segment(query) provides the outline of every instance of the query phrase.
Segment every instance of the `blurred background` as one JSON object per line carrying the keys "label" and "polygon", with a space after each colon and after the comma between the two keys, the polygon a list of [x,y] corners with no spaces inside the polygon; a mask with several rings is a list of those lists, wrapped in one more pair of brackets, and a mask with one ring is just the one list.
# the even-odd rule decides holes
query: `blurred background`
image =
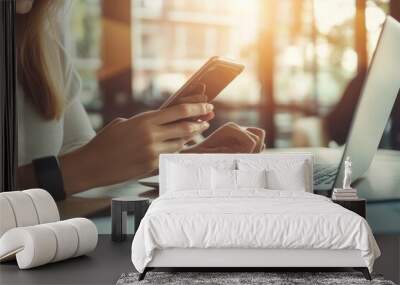
{"label": "blurred background", "polygon": [[[112,1],[90,0],[74,0],[66,9],[63,19],[64,43],[82,79],[83,88],[81,98],[95,128],[99,129],[116,117],[128,117],[146,110],[158,108],[165,99],[173,93],[210,57],[216,55],[230,58],[246,65],[245,71],[215,99],[216,116],[208,133],[227,121],[262,127],[267,133],[266,142],[268,147],[322,146],[342,145],[345,141],[367,68],[379,36],[386,13],[400,20],[400,1],[396,0],[175,0],[124,0]],[[381,144],[382,148],[400,149],[400,108],[397,102]]]}

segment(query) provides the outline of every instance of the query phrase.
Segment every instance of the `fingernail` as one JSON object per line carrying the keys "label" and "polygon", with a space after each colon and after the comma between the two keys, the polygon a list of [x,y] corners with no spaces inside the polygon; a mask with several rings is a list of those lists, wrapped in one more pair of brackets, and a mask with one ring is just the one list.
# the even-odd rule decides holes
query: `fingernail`
{"label": "fingernail", "polygon": [[211,104],[207,104],[206,106],[206,110],[208,111],[212,111],[214,108],[215,107]]}
{"label": "fingernail", "polygon": [[202,122],[201,127],[204,128],[208,128],[209,127],[209,123],[207,122]]}

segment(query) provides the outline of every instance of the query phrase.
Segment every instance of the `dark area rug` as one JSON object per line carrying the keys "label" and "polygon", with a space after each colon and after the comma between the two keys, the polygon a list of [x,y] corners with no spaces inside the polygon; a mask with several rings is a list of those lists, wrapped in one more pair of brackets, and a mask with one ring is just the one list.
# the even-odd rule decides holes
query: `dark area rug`
{"label": "dark area rug", "polygon": [[159,285],[168,284],[174,285],[193,284],[220,284],[224,285],[247,284],[283,284],[287,285],[296,284],[324,284],[331,285],[364,284],[395,285],[395,283],[384,279],[379,275],[372,275],[373,281],[366,280],[361,273],[357,272],[148,272],[144,280],[138,281],[139,273],[132,273],[122,274],[116,285],[151,284],[155,284]]}

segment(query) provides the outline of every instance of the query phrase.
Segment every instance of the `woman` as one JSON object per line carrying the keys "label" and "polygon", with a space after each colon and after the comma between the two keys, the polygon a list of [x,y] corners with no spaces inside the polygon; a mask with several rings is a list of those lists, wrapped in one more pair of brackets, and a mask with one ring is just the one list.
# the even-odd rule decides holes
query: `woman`
{"label": "woman", "polygon": [[[180,152],[186,143],[209,127],[208,121],[213,118],[213,105],[205,103],[207,97],[203,94],[195,95],[182,101],[177,105],[161,110],[145,112],[127,119],[118,118],[109,124],[96,135],[89,123],[88,117],[78,97],[80,86],[79,78],[73,69],[62,47],[58,44],[53,19],[58,7],[63,2],[51,0],[16,0],[17,78],[17,98],[19,114],[19,150],[18,187],[22,189],[39,186],[57,192],[59,188],[63,188],[63,193],[52,193],[55,197],[61,198],[90,188],[107,185],[145,176],[157,168],[159,153]],[[259,137],[249,132],[248,136],[255,141],[259,141]],[[194,121],[189,118],[203,116],[203,121]]]}

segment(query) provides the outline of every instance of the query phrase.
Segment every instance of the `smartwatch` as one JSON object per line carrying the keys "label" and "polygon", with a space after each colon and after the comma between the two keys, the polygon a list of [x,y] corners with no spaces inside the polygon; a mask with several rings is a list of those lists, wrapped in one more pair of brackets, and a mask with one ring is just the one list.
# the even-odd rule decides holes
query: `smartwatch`
{"label": "smartwatch", "polygon": [[57,201],[64,200],[66,196],[64,190],[64,184],[58,161],[55,156],[49,156],[33,160],[32,162],[34,169],[34,171],[39,187],[49,192],[53,198]]}

